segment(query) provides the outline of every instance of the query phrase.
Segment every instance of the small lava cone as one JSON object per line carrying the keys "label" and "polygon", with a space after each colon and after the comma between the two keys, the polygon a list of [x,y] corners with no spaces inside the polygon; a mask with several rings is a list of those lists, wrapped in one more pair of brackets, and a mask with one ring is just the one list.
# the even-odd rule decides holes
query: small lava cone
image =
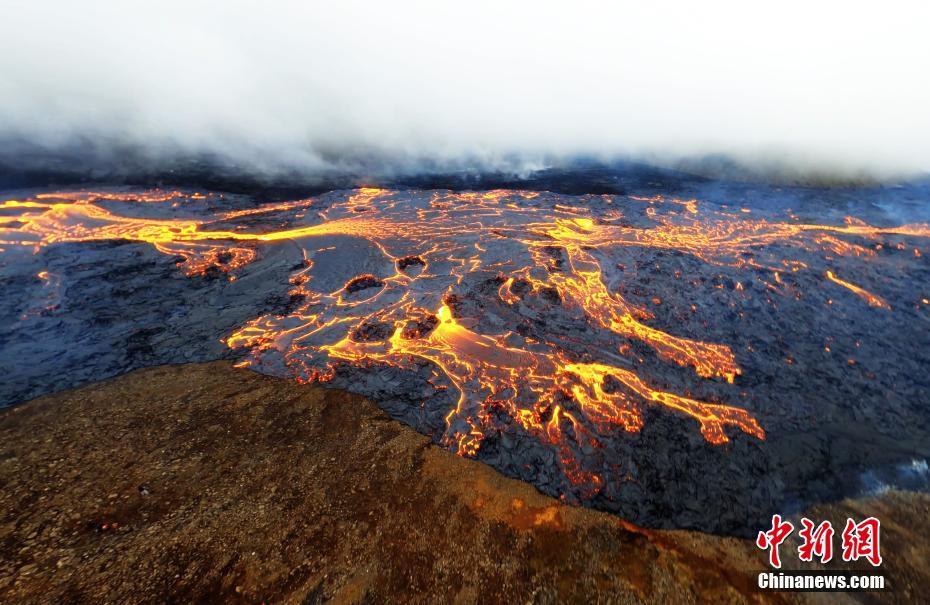
{"label": "small lava cone", "polygon": [[453,293],[448,293],[443,298],[443,303],[449,307],[454,317],[460,317],[461,315],[462,309],[464,302],[461,296]]}
{"label": "small lava cone", "polygon": [[424,317],[410,320],[404,327],[401,334],[404,339],[412,339],[424,337],[428,334],[438,325],[439,321],[435,315],[426,315]]}
{"label": "small lava cone", "polygon": [[353,278],[347,282],[344,288],[347,293],[355,293],[370,288],[378,287],[379,288],[384,286],[384,282],[373,275],[369,274],[363,274]]}
{"label": "small lava cone", "polygon": [[399,271],[406,272],[408,268],[417,267],[425,267],[426,263],[424,259],[419,256],[413,255],[400,258],[395,262]]}
{"label": "small lava cone", "polygon": [[393,332],[393,325],[389,323],[375,320],[367,320],[351,332],[351,339],[357,342],[377,342],[387,340]]}

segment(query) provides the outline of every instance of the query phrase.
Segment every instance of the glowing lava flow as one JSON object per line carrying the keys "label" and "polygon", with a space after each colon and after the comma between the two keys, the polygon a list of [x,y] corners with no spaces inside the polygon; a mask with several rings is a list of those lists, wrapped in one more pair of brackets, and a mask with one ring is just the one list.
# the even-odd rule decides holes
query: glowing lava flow
{"label": "glowing lava flow", "polygon": [[865,300],[870,306],[889,309],[890,307],[883,299],[854,284],[836,277],[833,272],[828,270],[825,274],[829,280],[851,291]]}
{"label": "glowing lava flow", "polygon": [[[565,246],[570,271],[553,272],[548,276],[549,284],[556,288],[562,299],[583,308],[589,317],[605,328],[624,336],[641,340],[654,348],[660,357],[683,366],[692,366],[701,377],[721,376],[731,383],[739,372],[732,352],[728,347],[676,337],[643,324],[640,320],[651,319],[651,314],[626,302],[620,294],[611,294],[603,282],[599,265],[593,256],[576,243],[553,236],[553,232],[548,232],[554,239]],[[537,244],[534,250],[537,262],[543,262]],[[538,288],[547,285],[527,277]]]}
{"label": "glowing lava flow", "polygon": [[[423,366],[433,368],[430,383],[440,392],[450,386],[456,392],[446,416],[444,442],[463,455],[476,455],[485,440],[512,422],[525,434],[556,449],[564,476],[596,493],[603,479],[587,467],[578,451],[598,447],[599,439],[617,430],[634,433],[642,429],[647,405],[695,419],[707,443],[726,444],[737,431],[764,440],[764,428],[744,409],[682,396],[652,386],[653,379],[636,372],[637,361],[624,353],[626,341],[637,341],[650,348],[661,362],[692,369],[699,377],[732,383],[741,372],[732,349],[726,345],[677,336],[647,324],[654,315],[627,300],[614,284],[622,273],[605,265],[606,253],[625,247],[648,248],[687,254],[708,263],[773,272],[804,269],[805,264],[758,252],[775,242],[847,257],[870,257],[875,252],[860,240],[882,236],[929,237],[926,224],[878,229],[853,220],[842,226],[768,222],[713,211],[699,212],[697,200],[598,197],[578,198],[573,204],[551,203],[553,195],[504,190],[482,193],[363,191],[222,212],[207,210],[172,219],[131,216],[112,210],[113,203],[133,201],[184,209],[185,195],[173,192],[48,194],[27,200],[0,202],[0,246],[41,248],[55,243],[121,239],[150,243],[163,253],[182,256],[185,273],[198,276],[214,269],[233,274],[261,257],[263,244],[288,240],[299,247],[305,263],[290,276],[291,295],[301,303],[290,314],[259,316],[227,337],[227,345],[249,350],[248,365],[273,372],[289,371],[300,380],[330,380],[342,363],[354,367],[382,364],[414,371]],[[334,292],[317,288],[314,271],[331,248],[318,243],[338,235],[368,242],[383,260],[381,273],[361,271]],[[870,305],[889,308],[882,299],[827,272],[827,278],[866,299]],[[554,307],[587,335],[576,339],[572,329],[546,325]],[[628,222],[621,203],[649,206],[634,225]],[[586,215],[589,201],[606,205],[596,219]],[[277,229],[254,229],[258,220],[274,219]],[[476,307],[462,296],[468,292],[484,292]],[[337,256],[326,263],[352,263]]]}

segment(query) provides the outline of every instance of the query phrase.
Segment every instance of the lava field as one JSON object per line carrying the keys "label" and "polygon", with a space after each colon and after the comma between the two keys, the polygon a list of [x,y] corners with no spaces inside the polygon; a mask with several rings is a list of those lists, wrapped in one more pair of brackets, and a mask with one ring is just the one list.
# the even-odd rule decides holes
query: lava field
{"label": "lava field", "polygon": [[930,228],[925,221],[904,221],[906,205],[879,203],[866,191],[850,193],[833,205],[759,186],[733,198],[716,192],[679,194],[571,195],[535,191],[343,190],[291,201],[263,203],[245,195],[117,188],[94,191],[19,191],[0,197],[0,371],[0,406],[155,364],[231,358],[259,372],[330,385],[367,396],[395,417],[463,456],[473,457],[563,500],[611,511],[638,524],[750,536],[777,512],[894,485],[926,488],[930,445]]}

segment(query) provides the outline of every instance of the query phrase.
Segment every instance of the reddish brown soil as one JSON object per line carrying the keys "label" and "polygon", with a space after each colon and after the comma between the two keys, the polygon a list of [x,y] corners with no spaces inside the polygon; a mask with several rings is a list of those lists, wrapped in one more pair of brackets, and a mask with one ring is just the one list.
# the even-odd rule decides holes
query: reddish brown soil
{"label": "reddish brown soil", "polygon": [[[507,479],[485,465],[455,456],[430,444],[427,438],[394,421],[362,397],[267,377],[217,363],[143,369],[110,381],[45,397],[0,413],[0,603],[230,603],[479,602],[792,602],[808,598],[798,594],[764,594],[754,591],[755,573],[763,568],[764,556],[749,541],[682,531],[650,531],[634,527],[609,514],[561,505],[522,482]],[[869,600],[916,602],[930,583],[930,497],[890,492],[880,499],[836,504],[811,513],[815,517],[878,516],[883,522],[882,546],[890,592],[862,596]],[[822,602],[836,602],[841,595],[820,595]]]}

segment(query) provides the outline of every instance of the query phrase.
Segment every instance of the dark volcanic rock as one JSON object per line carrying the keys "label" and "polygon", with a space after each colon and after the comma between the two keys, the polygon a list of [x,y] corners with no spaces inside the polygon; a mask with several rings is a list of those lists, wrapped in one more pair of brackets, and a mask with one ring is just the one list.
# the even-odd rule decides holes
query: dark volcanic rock
{"label": "dark volcanic rock", "polygon": [[412,255],[401,258],[396,261],[397,267],[400,271],[406,271],[408,268],[417,266],[422,267],[427,263],[419,256]]}
{"label": "dark volcanic rock", "polygon": [[383,287],[384,283],[383,281],[370,274],[356,276],[348,282],[347,282],[344,288],[347,293],[355,293],[370,288],[378,288]]}
{"label": "dark volcanic rock", "polygon": [[[369,397],[389,413],[445,447],[456,449],[565,501],[584,503],[654,527],[685,527],[749,536],[772,514],[891,486],[926,487],[930,439],[930,290],[930,250],[919,228],[866,232],[847,213],[881,226],[921,217],[909,199],[915,192],[780,192],[760,186],[741,190],[739,209],[719,190],[693,191],[694,200],[657,196],[566,196],[512,192],[461,195],[439,191],[337,192],[277,206],[181,194],[176,203],[143,202],[138,194],[62,198],[76,207],[49,211],[47,241],[26,218],[34,210],[16,205],[4,209],[24,219],[5,224],[0,255],[0,317],[0,401],[7,403],[154,364],[236,357],[263,373],[328,383]],[[749,421],[701,433],[701,423],[713,418],[692,403],[727,406]],[[827,271],[854,282],[886,303],[870,304],[859,291],[827,278]],[[79,205],[93,203],[94,213],[81,215]]]}
{"label": "dark volcanic rock", "polygon": [[353,340],[366,342],[371,341],[383,341],[390,337],[393,333],[393,325],[389,323],[375,320],[369,320],[361,324],[358,328],[353,331],[352,336]]}
{"label": "dark volcanic rock", "polygon": [[[148,365],[185,361],[200,361],[239,356],[220,339],[255,315],[256,308],[278,313],[288,306],[287,296],[268,296],[279,290],[278,284],[285,283],[299,250],[286,243],[265,247],[247,274],[232,282],[225,274],[185,277],[178,269],[175,258],[161,254],[147,244],[123,242],[115,250],[110,242],[66,243],[0,264],[0,305],[9,322],[0,322],[0,371],[5,376],[0,393],[0,406],[12,404],[40,394],[94,381]],[[33,274],[45,269],[60,280],[51,286],[31,277],[23,280],[14,275]]]}
{"label": "dark volcanic rock", "polygon": [[438,318],[433,315],[427,315],[421,318],[412,319],[405,324],[401,334],[403,338],[409,339],[422,338],[435,328],[438,323]]}

